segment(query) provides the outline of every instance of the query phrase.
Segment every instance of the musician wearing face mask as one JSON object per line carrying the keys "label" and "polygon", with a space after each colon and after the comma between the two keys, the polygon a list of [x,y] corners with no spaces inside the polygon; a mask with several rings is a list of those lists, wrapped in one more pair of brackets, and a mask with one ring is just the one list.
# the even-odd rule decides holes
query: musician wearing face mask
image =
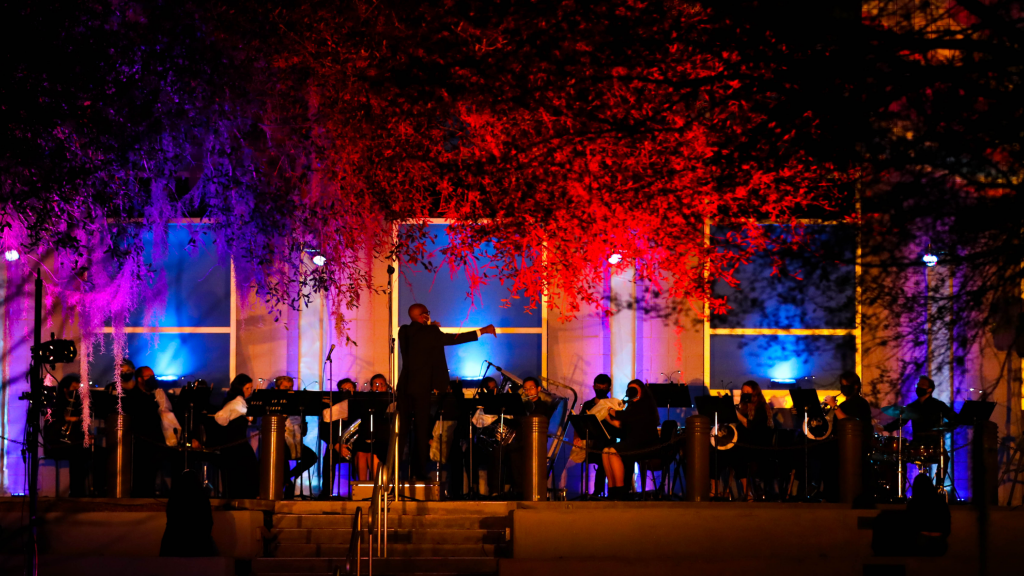
{"label": "musician wearing face mask", "polygon": [[[906,406],[910,415],[914,444],[939,449],[941,432],[936,429],[955,420],[956,414],[947,404],[933,397],[935,385],[929,377],[921,376],[916,387],[917,400]],[[899,426],[899,420],[894,420],[884,428],[888,431],[895,431]]]}
{"label": "musician wearing face mask", "polygon": [[771,445],[771,425],[773,421],[772,412],[758,383],[751,380],[742,384],[740,404],[735,408],[741,425],[739,429],[739,442],[745,446],[734,448],[741,450],[737,454],[737,463],[734,469],[737,478],[740,482],[746,500],[753,501],[755,497],[752,481],[761,478],[767,485],[772,472],[769,468],[770,462],[764,449]]}
{"label": "musician wearing face mask", "polygon": [[85,434],[81,424],[81,418],[83,406],[79,392],[82,378],[77,374],[68,374],[58,382],[55,403],[51,411],[51,417],[44,427],[45,453],[49,458],[68,461],[70,481],[70,497],[86,497],[86,481],[88,473],[90,451],[84,445]]}
{"label": "musician wearing face mask", "polygon": [[[594,490],[592,495],[604,494],[606,478],[601,451],[610,444],[611,440],[606,441],[602,438],[592,438],[590,442],[590,451],[586,457],[586,465],[597,465],[594,481]],[[593,381],[594,398],[583,403],[580,414],[587,414],[594,409],[598,402],[609,397],[612,386],[611,378],[606,374],[599,374]],[[582,438],[578,439],[580,446],[584,444]]]}
{"label": "musician wearing face mask", "polygon": [[609,487],[609,498],[620,500],[628,498],[629,488],[626,484],[626,470],[630,471],[630,477],[636,461],[646,457],[644,451],[653,449],[659,442],[659,430],[660,418],[657,405],[648,387],[641,380],[634,380],[629,383],[626,394],[626,408],[622,410],[609,410],[609,424],[619,429],[620,440],[613,446],[606,448],[602,456]]}

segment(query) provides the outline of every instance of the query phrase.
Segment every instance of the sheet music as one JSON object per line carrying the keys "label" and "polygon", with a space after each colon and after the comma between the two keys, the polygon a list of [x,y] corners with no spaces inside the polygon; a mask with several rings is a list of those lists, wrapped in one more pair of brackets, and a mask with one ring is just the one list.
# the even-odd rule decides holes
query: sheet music
{"label": "sheet music", "polygon": [[624,402],[618,398],[606,398],[597,401],[595,405],[588,413],[597,416],[599,421],[604,421],[608,419],[609,409],[624,410]]}
{"label": "sheet music", "polygon": [[348,400],[346,399],[334,405],[329,409],[324,409],[322,413],[322,418],[324,422],[329,422],[347,419],[349,414],[348,404]]}

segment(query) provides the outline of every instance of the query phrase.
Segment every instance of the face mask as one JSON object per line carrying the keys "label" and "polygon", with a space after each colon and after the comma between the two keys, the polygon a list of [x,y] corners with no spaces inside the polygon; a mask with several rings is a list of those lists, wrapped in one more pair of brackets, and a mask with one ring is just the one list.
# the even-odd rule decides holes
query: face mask
{"label": "face mask", "polygon": [[922,398],[928,395],[930,391],[929,389],[919,387],[917,388],[916,389],[916,394],[918,398]]}
{"label": "face mask", "polygon": [[133,380],[134,374],[130,373],[121,373],[120,377],[121,383],[125,383],[129,382]]}
{"label": "face mask", "polygon": [[626,394],[627,401],[632,401],[636,400],[639,395],[639,391],[636,387],[631,387],[627,389]]}
{"label": "face mask", "polygon": [[855,395],[855,390],[854,386],[850,385],[841,385],[841,393],[845,396],[849,397]]}
{"label": "face mask", "polygon": [[752,393],[741,393],[741,395],[740,399],[741,403],[750,403],[752,400]]}
{"label": "face mask", "polygon": [[607,398],[610,392],[610,388],[594,388],[595,396],[601,398]]}

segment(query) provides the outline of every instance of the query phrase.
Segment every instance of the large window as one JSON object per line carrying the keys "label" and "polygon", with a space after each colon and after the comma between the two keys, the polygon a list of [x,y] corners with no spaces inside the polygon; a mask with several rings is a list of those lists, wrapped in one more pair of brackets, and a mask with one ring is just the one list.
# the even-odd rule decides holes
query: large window
{"label": "large window", "polygon": [[[168,231],[166,259],[157,263],[152,287],[155,300],[142,301],[132,313],[126,326],[128,357],[137,367],[150,366],[161,381],[205,379],[215,388],[226,388],[235,371],[235,314],[233,282],[230,266],[220,259],[207,225],[195,222],[170,224]],[[95,351],[90,361],[90,373],[94,386],[113,381],[112,328],[107,327],[102,348]],[[148,232],[144,237],[146,263],[153,264],[153,234]]]}
{"label": "large window", "polygon": [[[745,380],[755,380],[764,388],[770,388],[772,381],[822,390],[837,390],[839,374],[845,370],[860,370],[860,334],[857,304],[858,267],[854,264],[857,252],[856,229],[840,224],[814,224],[806,227],[807,245],[802,249],[780,254],[777,261],[766,255],[756,257],[736,271],[739,286],[735,289],[720,281],[714,287],[716,295],[725,296],[732,309],[725,315],[713,315],[705,321],[705,380],[711,388],[738,389]],[[724,239],[729,231],[722,227],[711,227],[708,234]],[[784,234],[782,227],[767,225],[769,233]]]}
{"label": "large window", "polygon": [[[473,379],[481,376],[485,361],[490,361],[517,375],[546,375],[546,316],[543,309],[528,312],[524,309],[525,299],[512,300],[509,306],[509,291],[494,278],[480,288],[478,294],[470,300],[471,288],[464,271],[453,274],[449,267],[443,264],[443,256],[440,252],[448,243],[447,225],[440,221],[429,225],[429,232],[435,238],[427,247],[433,254],[431,272],[423,266],[401,265],[398,270],[394,322],[395,334],[400,324],[408,323],[406,311],[411,304],[419,302],[427,305],[433,320],[439,322],[445,332],[463,332],[491,324],[496,326],[497,338],[487,336],[476,342],[445,348],[451,378]],[[491,246],[484,244],[477,249],[476,255],[481,266],[488,265]]]}

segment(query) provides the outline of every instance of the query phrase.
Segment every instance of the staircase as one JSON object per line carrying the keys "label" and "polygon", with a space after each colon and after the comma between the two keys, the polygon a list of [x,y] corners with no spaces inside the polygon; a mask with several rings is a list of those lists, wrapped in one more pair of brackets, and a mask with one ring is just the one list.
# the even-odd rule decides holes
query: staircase
{"label": "staircase", "polygon": [[[504,502],[403,502],[392,504],[388,522],[387,558],[373,557],[373,574],[497,575],[498,557],[509,556],[510,506]],[[267,543],[267,557],[256,559],[252,567],[253,574],[270,576],[299,575],[333,575],[336,568],[341,568],[343,575],[352,531],[353,516],[357,507],[362,507],[364,528],[367,520],[367,502],[279,502],[272,517],[271,535]],[[367,533],[364,531],[361,574],[369,574]]]}

